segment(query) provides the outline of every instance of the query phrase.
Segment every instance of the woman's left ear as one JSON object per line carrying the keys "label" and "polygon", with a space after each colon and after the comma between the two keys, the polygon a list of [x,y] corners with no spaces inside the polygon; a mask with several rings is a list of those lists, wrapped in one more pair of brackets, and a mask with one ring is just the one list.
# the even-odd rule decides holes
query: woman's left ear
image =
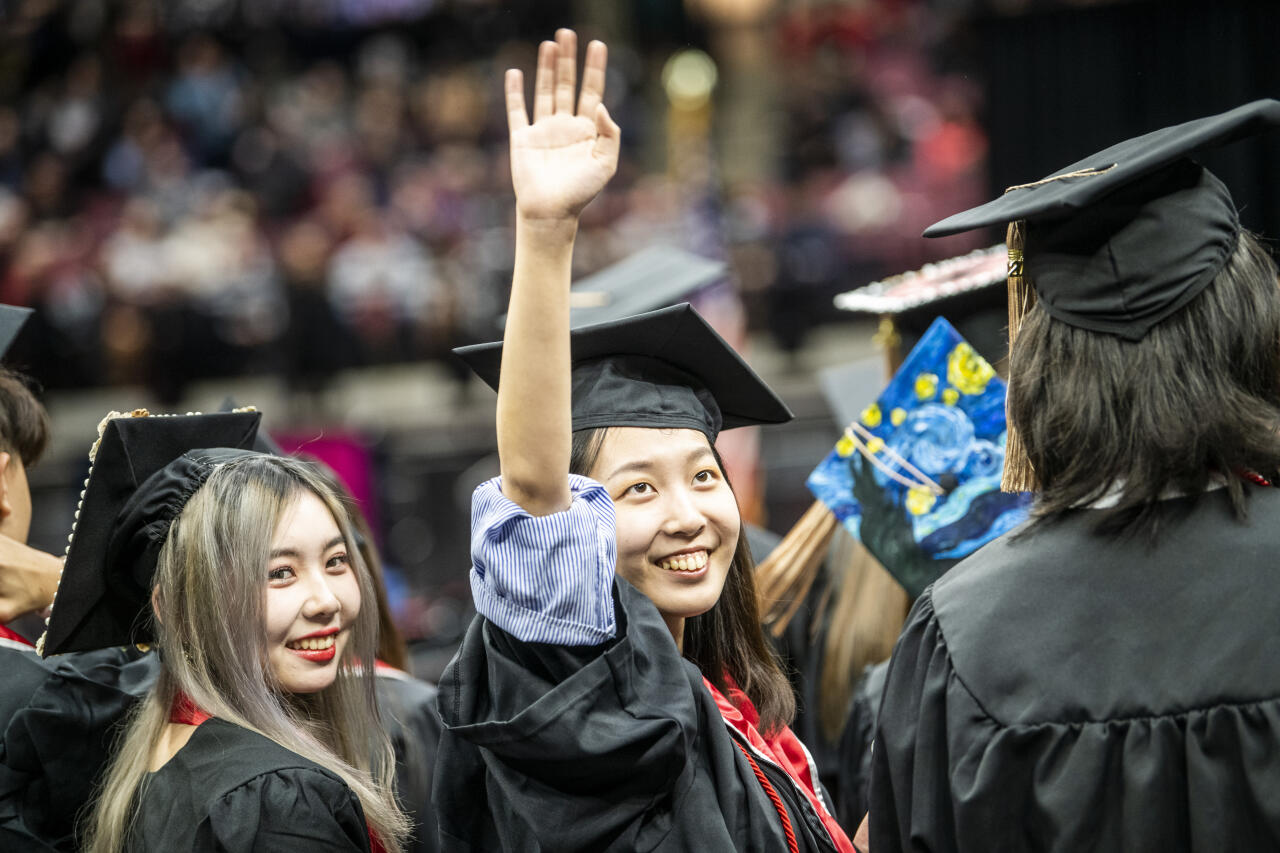
{"label": "woman's left ear", "polygon": [[150,601],[151,605],[152,613],[158,623],[160,621],[159,614],[160,593],[158,585],[153,587]]}
{"label": "woman's left ear", "polygon": [[13,509],[9,493],[8,469],[13,456],[8,451],[0,453],[0,522],[12,513]]}

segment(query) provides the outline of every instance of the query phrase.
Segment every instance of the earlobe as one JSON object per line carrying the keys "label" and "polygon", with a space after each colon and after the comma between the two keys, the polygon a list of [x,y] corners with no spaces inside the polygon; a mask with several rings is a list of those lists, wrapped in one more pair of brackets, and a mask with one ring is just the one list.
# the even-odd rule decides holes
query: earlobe
{"label": "earlobe", "polygon": [[13,510],[10,494],[8,476],[12,455],[8,452],[0,452],[0,522],[9,517]]}

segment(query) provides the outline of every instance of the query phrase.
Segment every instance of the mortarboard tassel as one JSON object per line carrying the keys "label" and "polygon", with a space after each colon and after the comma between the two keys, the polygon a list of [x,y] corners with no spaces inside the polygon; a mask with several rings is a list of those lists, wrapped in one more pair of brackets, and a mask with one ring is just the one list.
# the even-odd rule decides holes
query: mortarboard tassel
{"label": "mortarboard tassel", "polygon": [[[1008,271],[1007,276],[1009,324],[1008,328],[1010,371],[1012,377],[1013,345],[1024,318],[1035,303],[1035,294],[1025,275],[1024,253],[1027,224],[1025,220],[1017,220],[1010,223],[1007,230]],[[1034,491],[1036,487],[1035,471],[1028,457],[1019,432],[1011,419],[1007,424],[1007,437],[1001,489],[1006,492],[1019,492]]]}

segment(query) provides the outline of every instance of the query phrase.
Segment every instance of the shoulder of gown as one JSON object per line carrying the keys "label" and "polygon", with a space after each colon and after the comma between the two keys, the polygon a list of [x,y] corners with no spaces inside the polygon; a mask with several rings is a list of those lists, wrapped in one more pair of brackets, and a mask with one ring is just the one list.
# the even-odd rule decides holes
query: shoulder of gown
{"label": "shoulder of gown", "polygon": [[0,850],[77,850],[75,829],[99,781],[122,720],[153,684],[159,667],[154,654],[143,654],[130,647],[72,653],[42,660],[32,651],[0,648],[0,767]]}
{"label": "shoulder of gown", "polygon": [[368,831],[358,798],[337,775],[254,732],[216,718],[203,723],[189,741],[164,767],[148,776],[134,835],[134,848],[143,850],[248,851],[299,851],[369,851]]}
{"label": "shoulder of gown", "polygon": [[875,850],[1163,850],[1273,849],[1280,846],[1280,763],[1269,759],[1280,736],[1280,641],[1272,628],[1280,616],[1280,589],[1270,580],[1280,529],[1271,519],[1280,507],[1280,491],[1251,489],[1250,523],[1238,523],[1221,493],[1162,502],[1162,532],[1159,542],[1097,537],[1086,511],[991,544],[944,576],[915,603],[891,660],[872,759],[871,842]]}

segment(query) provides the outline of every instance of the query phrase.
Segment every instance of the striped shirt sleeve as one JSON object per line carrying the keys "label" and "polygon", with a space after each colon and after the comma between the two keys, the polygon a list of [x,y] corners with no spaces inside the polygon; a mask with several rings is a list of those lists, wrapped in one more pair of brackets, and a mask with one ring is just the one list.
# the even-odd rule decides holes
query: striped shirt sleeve
{"label": "striped shirt sleeve", "polygon": [[500,628],[522,641],[571,646],[597,645],[613,637],[616,629],[612,592],[616,555],[614,506],[604,486],[583,476],[569,475],[572,503],[564,512],[534,517],[502,494],[499,477],[481,484],[473,493],[471,532],[471,586],[477,611]]}

